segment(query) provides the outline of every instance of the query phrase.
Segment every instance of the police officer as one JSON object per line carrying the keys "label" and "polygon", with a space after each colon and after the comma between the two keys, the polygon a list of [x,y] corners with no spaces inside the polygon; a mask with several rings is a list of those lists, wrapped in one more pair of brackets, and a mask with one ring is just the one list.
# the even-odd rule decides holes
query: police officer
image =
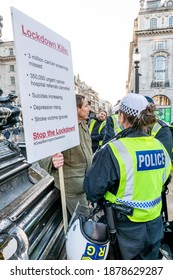
{"label": "police officer", "polygon": [[105,132],[104,132],[106,121],[107,116],[107,112],[104,110],[103,110],[99,112],[98,117],[98,118],[91,119],[89,126],[90,134],[91,134],[92,146],[92,150],[94,154],[96,150],[101,147],[103,139]]}
{"label": "police officer", "polygon": [[121,215],[115,210],[116,233],[122,259],[129,260],[137,259],[150,260],[159,259],[159,249],[161,241],[163,237],[163,223],[161,214],[162,202],[161,195],[163,186],[168,178],[171,171],[171,160],[165,148],[161,142],[146,133],[146,126],[150,125],[156,121],[155,113],[155,105],[149,104],[145,97],[139,94],[129,93],[127,96],[123,97],[120,103],[119,116],[119,121],[123,130],[119,135],[118,139],[112,139],[95,154],[92,164],[86,174],[84,181],[84,188],[90,201],[97,202],[102,198],[114,204],[124,205],[132,208],[133,212],[132,216]]}
{"label": "police officer", "polygon": [[121,132],[122,129],[121,128],[118,121],[118,114],[120,99],[114,107],[113,110],[113,114],[107,117],[105,128],[105,132],[102,144],[104,145],[106,143],[120,132]]}
{"label": "police officer", "polygon": [[[168,125],[165,121],[161,120],[157,117],[157,119],[155,123],[151,126],[148,127],[147,132],[151,135],[157,139],[163,144],[167,151],[171,159],[172,163],[172,171],[173,169],[173,139],[172,135],[173,131],[173,126],[169,124]],[[168,185],[171,181],[171,179],[172,177],[170,173],[169,179],[166,183],[163,190],[162,195],[162,215],[166,223],[168,220],[168,216],[167,201],[166,196],[169,191],[168,189]],[[149,96],[145,96],[145,97],[149,103],[154,104],[154,100],[150,97]]]}
{"label": "police officer", "polygon": [[[160,120],[157,116],[157,119],[155,123],[151,126],[149,126],[147,130],[149,134],[153,136],[160,141],[161,141],[163,145],[164,145],[167,150],[168,154],[169,154],[171,159],[173,159],[172,154],[173,143],[173,139],[171,130],[173,130],[173,126],[168,124],[162,120]],[[150,97],[149,96],[145,96],[145,97],[149,103],[154,104],[154,100]]]}

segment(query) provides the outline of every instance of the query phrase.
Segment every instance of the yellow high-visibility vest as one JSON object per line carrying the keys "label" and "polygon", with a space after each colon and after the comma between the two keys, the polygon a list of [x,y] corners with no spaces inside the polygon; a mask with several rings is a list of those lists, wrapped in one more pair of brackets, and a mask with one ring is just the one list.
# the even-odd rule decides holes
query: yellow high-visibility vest
{"label": "yellow high-visibility vest", "polygon": [[[89,127],[90,135],[92,133],[94,126],[96,122],[96,120],[92,119]],[[106,120],[104,121],[100,124],[98,131],[98,134],[100,134],[103,128],[106,124]],[[104,140],[100,140],[99,142],[99,146],[101,146],[103,141]]]}
{"label": "yellow high-visibility vest", "polygon": [[90,135],[92,133],[94,126],[96,122],[96,120],[92,119],[89,126]]}
{"label": "yellow high-visibility vest", "polygon": [[111,148],[118,162],[120,169],[120,184],[116,195],[110,192],[105,193],[105,199],[113,203],[120,204],[124,204],[132,207],[134,210],[133,216],[127,216],[131,221],[138,222],[143,222],[152,220],[158,217],[161,212],[162,203],[161,196],[162,188],[170,173],[171,169],[171,160],[165,148],[158,140],[151,136],[147,137],[123,138],[111,141],[108,144]]}
{"label": "yellow high-visibility vest", "polygon": [[113,121],[114,127],[114,131],[115,135],[116,135],[123,130],[121,128],[119,125],[118,118],[118,114],[113,114],[115,115],[111,115],[111,117]]}
{"label": "yellow high-visibility vest", "polygon": [[[157,137],[156,136],[157,134],[163,126],[158,122],[156,122],[152,128],[151,133],[150,132],[151,136]],[[173,135],[173,126],[169,124],[165,123],[170,129],[171,131],[172,137]],[[173,146],[172,148],[172,159],[171,157],[172,163],[172,168],[171,168],[173,172]],[[162,122],[164,122],[163,119]]]}

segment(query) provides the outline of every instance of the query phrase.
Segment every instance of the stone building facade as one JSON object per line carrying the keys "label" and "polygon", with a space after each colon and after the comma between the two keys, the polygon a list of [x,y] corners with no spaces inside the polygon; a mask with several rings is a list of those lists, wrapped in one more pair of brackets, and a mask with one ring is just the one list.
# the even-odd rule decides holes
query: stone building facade
{"label": "stone building facade", "polygon": [[0,42],[0,88],[3,92],[3,95],[6,96],[10,93],[16,94],[18,97],[19,100],[20,98],[19,93],[19,89],[18,84],[16,70],[16,60],[14,47],[14,43],[13,41],[9,41],[7,42]]}
{"label": "stone building facade", "polygon": [[75,92],[76,94],[80,94],[85,96],[89,102],[91,110],[91,112],[95,113],[97,116],[101,109],[107,111],[108,115],[112,114],[112,105],[109,101],[105,100],[99,98],[99,93],[92,89],[92,87],[88,85],[83,81],[80,79],[80,75],[79,74],[76,76],[74,76]]}
{"label": "stone building facade", "polygon": [[77,93],[85,96],[89,102],[90,103],[91,111],[97,114],[98,114],[99,110],[99,94],[95,91],[93,90],[91,86],[87,85],[85,82],[80,79],[80,75],[79,74],[76,76],[74,76],[75,92]]}
{"label": "stone building facade", "polygon": [[152,97],[157,107],[159,117],[169,123],[173,122],[173,45],[173,0],[167,0],[163,1],[159,0],[139,0],[140,8],[138,16],[134,21],[133,36],[133,40],[130,44],[129,63],[129,72],[126,87],[127,92],[134,92],[135,86],[135,73],[133,57],[136,48],[138,48],[141,55],[139,66],[139,92],[143,95]]}

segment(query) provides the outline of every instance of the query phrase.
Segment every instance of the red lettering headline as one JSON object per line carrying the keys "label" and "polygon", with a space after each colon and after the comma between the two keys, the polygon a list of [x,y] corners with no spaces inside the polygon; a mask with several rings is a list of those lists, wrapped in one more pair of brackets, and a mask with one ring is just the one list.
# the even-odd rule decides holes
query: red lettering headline
{"label": "red lettering headline", "polygon": [[62,45],[58,43],[53,42],[47,39],[44,35],[40,35],[37,31],[35,32],[32,31],[28,29],[29,30],[25,30],[24,26],[22,24],[22,34],[27,37],[36,41],[43,44],[60,52],[63,54],[68,56],[69,54],[68,55],[68,50]]}
{"label": "red lettering headline", "polygon": [[61,129],[51,130],[47,130],[47,132],[34,132],[33,135],[33,140],[43,139],[52,137],[58,135],[60,135],[74,131],[75,131],[75,126],[71,127],[68,127],[64,128],[64,127]]}

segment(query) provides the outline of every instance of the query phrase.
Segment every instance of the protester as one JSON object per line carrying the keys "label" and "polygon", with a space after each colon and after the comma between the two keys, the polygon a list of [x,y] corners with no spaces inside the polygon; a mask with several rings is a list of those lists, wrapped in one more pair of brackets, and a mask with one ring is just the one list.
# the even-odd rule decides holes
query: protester
{"label": "protester", "polygon": [[88,199],[93,202],[99,202],[100,199],[104,199],[114,204],[124,205],[131,208],[134,211],[132,216],[121,215],[118,211],[115,212],[116,234],[121,254],[122,259],[127,260],[139,259],[140,260],[153,260],[159,258],[159,249],[163,235],[163,223],[161,214],[162,202],[162,189],[171,171],[171,163],[170,158],[163,144],[159,141],[145,132],[148,125],[152,125],[156,121],[155,112],[155,106],[148,103],[145,97],[139,94],[129,93],[127,96],[123,97],[121,101],[118,115],[120,124],[123,129],[118,138],[110,141],[95,154],[92,165],[87,171],[84,182],[84,190],[86,191]]}
{"label": "protester", "polygon": [[92,144],[92,148],[93,154],[100,146],[101,148],[103,138],[104,136],[104,130],[106,122],[107,114],[107,112],[103,110],[102,109],[99,113],[97,118],[91,119],[89,126],[89,128],[91,135]]}
{"label": "protester", "polygon": [[89,130],[85,120],[88,118],[89,110],[90,108],[87,101],[84,96],[76,95],[77,111],[78,122],[80,141],[79,145],[67,150],[60,153],[54,154],[53,156],[39,161],[40,166],[50,173],[54,177],[55,181],[55,186],[60,189],[59,182],[59,175],[58,168],[63,166],[64,180],[66,199],[67,208],[72,216],[75,209],[78,202],[78,200],[82,208],[81,209],[81,214],[88,217],[89,211],[88,202],[83,187],[83,182],[85,174],[87,169],[90,165],[92,160],[92,156],[91,141]]}
{"label": "protester", "polygon": [[105,128],[105,133],[104,135],[102,144],[104,145],[106,143],[120,132],[121,132],[122,129],[121,128],[118,121],[118,114],[120,99],[114,107],[113,110],[113,114],[107,117]]}

